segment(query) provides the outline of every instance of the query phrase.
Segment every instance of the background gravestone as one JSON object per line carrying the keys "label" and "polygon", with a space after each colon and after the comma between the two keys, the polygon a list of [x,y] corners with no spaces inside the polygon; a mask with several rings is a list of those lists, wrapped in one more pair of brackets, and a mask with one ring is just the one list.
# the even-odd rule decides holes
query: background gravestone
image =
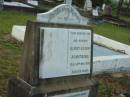
{"label": "background gravestone", "polygon": [[72,5],[72,1],[74,0],[64,0],[64,3],[67,4]]}
{"label": "background gravestone", "polygon": [[3,6],[4,0],[0,0],[0,10],[4,9],[3,8]]}
{"label": "background gravestone", "polygon": [[23,79],[17,78],[11,79],[9,82],[9,97],[15,97],[13,96],[20,97],[68,97],[72,96],[81,97],[96,97],[97,93],[98,84],[97,82],[93,80],[89,80],[90,76],[92,72],[93,52],[93,44],[92,46],[93,38],[93,32],[91,28],[91,27],[86,26],[87,22],[87,20],[81,16],[80,15],[74,8],[69,5],[64,4],[57,7],[46,13],[40,14],[38,14],[37,21],[39,22],[28,22],[26,31],[25,35],[24,50],[23,59],[23,63],[21,66],[21,76],[19,76]]}
{"label": "background gravestone", "polygon": [[92,11],[92,1],[90,0],[86,0],[84,6],[84,10],[87,11]]}

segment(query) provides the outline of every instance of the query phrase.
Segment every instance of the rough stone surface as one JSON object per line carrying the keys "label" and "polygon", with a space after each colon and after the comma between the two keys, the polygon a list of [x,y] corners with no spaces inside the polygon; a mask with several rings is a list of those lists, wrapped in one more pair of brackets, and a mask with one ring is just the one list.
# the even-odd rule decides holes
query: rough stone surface
{"label": "rough stone surface", "polygon": [[[89,80],[86,82],[87,86],[88,87],[81,87],[78,89],[70,90],[72,89],[59,91],[57,92],[58,91],[52,92],[45,92],[41,91],[41,88],[39,87],[32,86],[24,81],[18,78],[13,78],[9,80],[8,85],[8,97],[68,97],[73,96],[75,97],[74,95],[79,95],[77,96],[76,97],[96,97],[97,93],[98,83],[96,81],[90,80]],[[85,96],[80,96],[80,95],[84,95]]]}

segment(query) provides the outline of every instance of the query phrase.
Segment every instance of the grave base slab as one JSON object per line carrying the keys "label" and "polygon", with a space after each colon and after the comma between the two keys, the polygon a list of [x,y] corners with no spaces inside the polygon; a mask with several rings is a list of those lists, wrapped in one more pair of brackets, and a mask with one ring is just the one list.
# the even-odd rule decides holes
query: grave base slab
{"label": "grave base slab", "polygon": [[[58,91],[50,92],[46,93],[41,89],[37,86],[33,86],[29,84],[23,80],[19,78],[11,78],[8,83],[8,97],[61,97],[56,95],[61,95],[66,94],[64,95],[71,93],[71,94],[74,93],[78,93],[80,90],[80,88],[82,92],[83,89],[88,89],[89,91],[89,96],[87,97],[96,97],[98,88],[98,82],[93,80],[88,80],[87,78],[88,84],[87,86],[89,87],[80,87],[77,89],[70,90],[72,89]],[[94,83],[89,85],[90,82]],[[82,97],[81,95],[79,96],[75,96],[78,97]],[[63,95],[62,97],[64,97]],[[67,97],[66,95],[65,97]]]}

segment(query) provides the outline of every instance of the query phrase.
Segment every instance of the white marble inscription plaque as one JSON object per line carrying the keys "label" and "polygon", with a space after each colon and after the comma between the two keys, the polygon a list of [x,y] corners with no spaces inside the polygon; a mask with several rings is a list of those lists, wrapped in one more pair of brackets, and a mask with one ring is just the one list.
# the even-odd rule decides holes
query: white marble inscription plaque
{"label": "white marble inscription plaque", "polygon": [[83,91],[74,93],[62,94],[64,95],[51,96],[52,97],[88,97],[89,95],[89,90],[85,90],[87,91]]}
{"label": "white marble inscription plaque", "polygon": [[56,28],[52,28],[42,27],[41,30],[41,34],[44,33],[43,39],[44,39],[42,43],[41,41],[41,58],[40,62],[39,75],[41,79],[49,78],[65,76],[76,75],[84,74],[88,74],[90,73],[90,69],[91,51],[91,30],[84,29],[74,29]]}

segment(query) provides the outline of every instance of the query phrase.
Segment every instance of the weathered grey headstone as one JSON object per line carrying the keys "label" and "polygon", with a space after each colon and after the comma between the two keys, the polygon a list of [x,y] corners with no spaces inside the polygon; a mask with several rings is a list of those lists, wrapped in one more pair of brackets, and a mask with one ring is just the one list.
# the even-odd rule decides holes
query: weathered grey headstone
{"label": "weathered grey headstone", "polygon": [[92,11],[92,1],[91,0],[87,0],[85,1],[84,10],[87,11]]}
{"label": "weathered grey headstone", "polygon": [[103,11],[103,14],[106,15],[112,15],[112,9],[111,5],[106,5]]}
{"label": "weathered grey headstone", "polygon": [[56,7],[48,12],[39,14],[37,16],[37,21],[47,23],[52,23],[67,24],[82,25],[87,25],[88,23],[88,19],[81,16],[77,10],[70,5],[65,4],[61,4],[63,5],[60,5]]}
{"label": "weathered grey headstone", "polygon": [[[41,58],[40,66],[39,70],[40,78],[47,78],[63,76],[75,75],[84,74],[90,74],[90,67],[91,61],[90,63],[91,51],[91,30],[75,29],[56,28],[42,28],[40,29],[44,31],[44,44],[42,44],[43,46],[44,47],[42,52],[44,53],[42,57],[44,58],[42,60]],[[76,9],[75,10],[72,6],[65,4],[61,4],[63,5],[58,6],[50,11],[46,13],[40,14],[38,14],[37,19],[37,21],[43,22],[64,24],[83,25],[87,25],[87,19],[86,19],[79,14]],[[56,45],[49,46],[47,45],[51,43]],[[79,50],[78,52],[78,49],[82,49],[82,48],[85,50]],[[78,39],[74,37],[79,37],[79,39]],[[58,70],[60,70],[59,72],[55,72]],[[55,42],[55,43],[53,42],[54,40]],[[70,49],[71,47],[72,49],[72,50]],[[84,41],[79,41],[82,40]],[[51,66],[53,65],[54,67]],[[63,34],[64,32],[64,36]],[[64,41],[64,45],[63,43]],[[86,67],[87,65],[87,69]]]}
{"label": "weathered grey headstone", "polygon": [[72,5],[72,1],[74,0],[64,0],[64,3],[67,4]]}
{"label": "weathered grey headstone", "polygon": [[9,97],[15,97],[13,96],[22,97],[71,97],[96,97],[97,93],[98,84],[96,81],[90,80],[89,79],[92,72],[93,52],[93,32],[91,28],[87,26],[87,24],[88,20],[81,16],[71,5],[63,4],[58,6],[50,11],[46,13],[38,14],[37,21],[38,22],[28,22],[25,37],[23,62],[21,72],[21,78],[24,80],[16,79],[11,79],[9,82]]}

